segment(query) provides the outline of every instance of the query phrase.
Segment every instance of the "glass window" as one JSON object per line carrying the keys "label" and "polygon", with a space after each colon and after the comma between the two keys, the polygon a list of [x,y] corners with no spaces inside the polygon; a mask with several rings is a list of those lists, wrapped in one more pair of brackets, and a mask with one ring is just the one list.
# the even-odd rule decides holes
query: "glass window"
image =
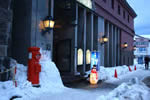
{"label": "glass window", "polygon": [[80,65],[83,65],[83,50],[82,49],[78,49],[78,63],[76,64]]}
{"label": "glass window", "polygon": [[118,5],[118,13],[120,16],[120,5]]}
{"label": "glass window", "polygon": [[145,52],[146,50],[146,48],[139,48],[140,53],[141,52]]}
{"label": "glass window", "polygon": [[128,22],[130,22],[130,16],[128,14]]}
{"label": "glass window", "polygon": [[90,64],[91,62],[91,54],[90,50],[87,50],[86,53],[86,64]]}
{"label": "glass window", "polygon": [[111,0],[112,8],[113,10],[114,8],[114,0]]}
{"label": "glass window", "polygon": [[106,0],[102,0],[105,2],[106,4]]}
{"label": "glass window", "polygon": [[123,18],[125,19],[126,14],[125,13],[125,9],[123,12]]}

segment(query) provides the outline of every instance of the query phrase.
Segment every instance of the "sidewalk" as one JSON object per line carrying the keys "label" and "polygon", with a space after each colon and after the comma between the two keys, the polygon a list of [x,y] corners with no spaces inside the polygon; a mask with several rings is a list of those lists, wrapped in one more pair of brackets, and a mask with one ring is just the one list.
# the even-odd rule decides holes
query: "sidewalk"
{"label": "sidewalk", "polygon": [[100,82],[96,85],[90,85],[88,81],[84,80],[84,81],[77,82],[69,84],[65,84],[70,88],[66,88],[62,93],[54,94],[47,93],[36,98],[33,100],[50,100],[50,97],[53,100],[97,100],[95,99],[102,95],[108,95],[108,93],[115,89],[117,87],[121,85],[122,83],[127,82],[132,79],[136,77],[140,80],[142,80],[146,77],[150,76],[150,70],[139,69],[136,71],[129,72],[123,75],[121,75],[120,74],[119,79],[112,78],[106,81],[98,81]]}

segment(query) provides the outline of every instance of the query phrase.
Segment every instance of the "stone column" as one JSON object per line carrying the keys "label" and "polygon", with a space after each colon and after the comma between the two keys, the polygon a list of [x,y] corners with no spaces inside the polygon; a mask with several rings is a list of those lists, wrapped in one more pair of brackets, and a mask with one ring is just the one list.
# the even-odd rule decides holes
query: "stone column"
{"label": "stone column", "polygon": [[112,68],[114,65],[114,25],[112,25],[112,37],[111,41],[112,49],[111,47],[112,53],[111,52],[112,55]]}
{"label": "stone column", "polygon": [[[98,17],[98,39],[102,38],[102,37],[104,34],[104,18],[100,17]],[[99,42],[98,43],[98,49],[100,53],[100,65],[103,66],[104,66],[104,55],[105,57],[104,53],[105,53],[104,49],[104,45],[100,45],[102,44]]]}
{"label": "stone column", "polygon": [[107,24],[107,36],[108,40],[107,47],[107,67],[111,66],[110,65],[110,61],[109,60],[110,56],[109,51],[110,50],[109,43],[110,43],[109,38],[110,37],[109,34],[110,36],[109,29],[109,21]]}
{"label": "stone column", "polygon": [[75,26],[76,24],[75,29],[75,48],[74,46],[75,50],[74,61],[74,76],[77,72],[77,45],[78,47],[77,42],[78,38],[77,40],[78,32],[77,34],[78,30],[78,25],[77,27],[78,23],[78,4],[76,4],[76,15]]}
{"label": "stone column", "polygon": [[84,44],[83,57],[83,70],[82,74],[86,73],[85,72],[86,66],[86,18],[87,18],[86,14],[86,10],[85,7],[83,12],[84,16],[84,20],[83,18],[84,22],[84,40],[83,44]]}
{"label": "stone column", "polygon": [[[50,17],[51,15],[53,19],[54,15],[54,0],[49,0],[50,4],[49,5],[49,9]],[[53,30],[50,30],[50,32],[51,38],[50,36],[51,40],[51,59],[53,59]]]}
{"label": "stone column", "polygon": [[117,53],[116,55],[117,47],[117,27],[115,25],[114,30],[115,28],[114,33],[114,66],[116,66],[116,61]]}
{"label": "stone column", "polygon": [[93,51],[93,37],[94,31],[93,26],[94,16],[92,12],[91,14],[91,51]]}
{"label": "stone column", "polygon": [[120,66],[120,62],[121,58],[120,59],[121,54],[120,53],[120,48],[121,44],[120,41],[121,43],[120,38],[120,29],[118,29],[118,37],[117,35],[118,39],[118,42],[117,40],[118,44],[118,49],[117,47],[118,51],[118,64],[117,62],[118,66]]}

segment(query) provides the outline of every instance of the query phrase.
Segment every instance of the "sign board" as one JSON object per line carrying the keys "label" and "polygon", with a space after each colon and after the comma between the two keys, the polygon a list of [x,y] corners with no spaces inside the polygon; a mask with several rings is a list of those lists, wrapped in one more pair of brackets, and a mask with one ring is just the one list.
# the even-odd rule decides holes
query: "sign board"
{"label": "sign board", "polygon": [[78,2],[91,9],[92,9],[92,0],[77,0]]}
{"label": "sign board", "polygon": [[98,70],[99,70],[100,60],[99,62],[99,57],[100,53],[98,52],[91,52],[91,67],[92,69],[93,65],[96,65],[97,69]]}

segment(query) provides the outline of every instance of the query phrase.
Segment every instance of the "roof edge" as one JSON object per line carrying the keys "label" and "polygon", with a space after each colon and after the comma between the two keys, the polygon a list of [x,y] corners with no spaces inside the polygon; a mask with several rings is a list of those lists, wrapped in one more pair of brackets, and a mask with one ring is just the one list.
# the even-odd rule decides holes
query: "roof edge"
{"label": "roof edge", "polygon": [[128,9],[128,10],[134,18],[138,15],[136,13],[126,0],[119,0],[121,4],[124,4]]}

